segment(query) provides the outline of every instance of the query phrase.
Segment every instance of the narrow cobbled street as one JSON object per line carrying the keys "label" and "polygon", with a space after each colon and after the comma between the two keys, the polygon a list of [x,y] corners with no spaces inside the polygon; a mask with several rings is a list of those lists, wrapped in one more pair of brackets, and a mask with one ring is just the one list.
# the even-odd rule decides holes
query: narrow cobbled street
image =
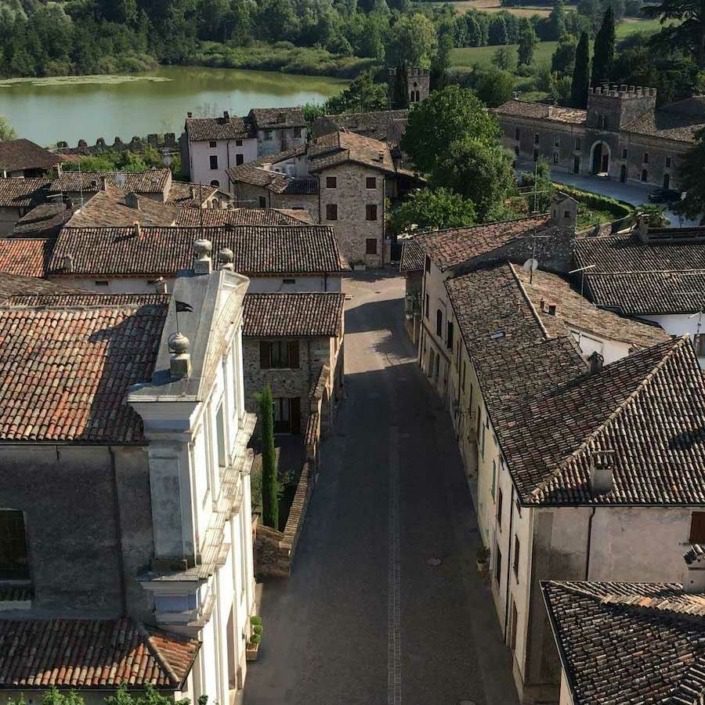
{"label": "narrow cobbled street", "polygon": [[369,275],[345,281],[347,301],[345,350],[346,392],[333,435],[324,444],[320,478],[312,499],[290,579],[266,583],[262,611],[265,633],[259,661],[248,669],[245,705],[514,705],[517,701],[511,677],[510,656],[502,641],[489,590],[475,571],[475,552],[480,539],[450,420],[415,363],[415,352],[403,329],[403,280],[398,277]]}

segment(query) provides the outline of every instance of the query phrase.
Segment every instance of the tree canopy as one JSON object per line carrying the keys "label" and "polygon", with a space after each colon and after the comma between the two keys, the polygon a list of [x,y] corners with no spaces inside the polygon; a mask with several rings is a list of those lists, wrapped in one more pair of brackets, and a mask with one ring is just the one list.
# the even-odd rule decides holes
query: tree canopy
{"label": "tree canopy", "polygon": [[589,54],[589,42],[587,33],[583,32],[580,37],[576,50],[574,67],[571,88],[571,103],[574,107],[585,108],[587,103],[587,98],[590,81],[589,65],[590,61]]}
{"label": "tree canopy", "polygon": [[6,118],[0,115],[0,141],[5,141],[15,139],[16,135],[15,131]]}
{"label": "tree canopy", "polygon": [[592,67],[592,85],[598,85],[609,81],[612,77],[615,52],[615,20],[612,8],[609,6],[605,12],[602,24],[595,38]]}
{"label": "tree canopy", "polygon": [[467,226],[476,222],[476,211],[473,203],[462,196],[445,188],[416,190],[391,212],[390,219],[390,227],[394,233],[402,233],[414,226],[419,229],[430,228],[445,228]]}
{"label": "tree canopy", "polygon": [[[651,17],[658,17],[664,25],[659,32],[652,37],[651,41],[653,45],[664,48],[680,47],[686,49],[693,57],[699,69],[705,69],[705,4],[699,0],[662,0],[659,5],[648,5],[643,8],[644,14]],[[673,23],[667,23],[668,20],[677,20]]]}
{"label": "tree canopy", "polygon": [[696,142],[681,158],[679,169],[679,182],[686,194],[683,200],[677,205],[676,210],[680,213],[690,218],[702,217],[705,212],[705,130],[700,130],[696,136]]}

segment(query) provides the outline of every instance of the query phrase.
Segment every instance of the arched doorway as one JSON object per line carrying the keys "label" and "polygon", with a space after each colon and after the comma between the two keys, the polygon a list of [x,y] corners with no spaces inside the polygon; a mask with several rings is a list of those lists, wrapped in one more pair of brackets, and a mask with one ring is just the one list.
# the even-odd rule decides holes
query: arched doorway
{"label": "arched doorway", "polygon": [[592,147],[592,174],[608,174],[609,170],[610,152],[609,146],[604,142],[596,142]]}

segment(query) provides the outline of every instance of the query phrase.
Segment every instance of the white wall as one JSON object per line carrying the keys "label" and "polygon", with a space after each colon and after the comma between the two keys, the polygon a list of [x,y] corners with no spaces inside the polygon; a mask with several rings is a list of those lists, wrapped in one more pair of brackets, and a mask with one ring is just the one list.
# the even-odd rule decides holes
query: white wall
{"label": "white wall", "polygon": [[604,364],[609,364],[630,354],[630,345],[627,343],[606,338],[607,337],[597,336],[592,332],[587,333],[573,326],[569,326],[570,331],[578,344],[585,358],[589,357],[594,351],[603,356]]}
{"label": "white wall", "polygon": [[[691,338],[699,332],[705,335],[705,315],[703,315],[700,324],[700,331],[698,330],[699,324],[699,314],[693,314],[644,315],[639,317],[657,323],[669,334],[675,336],[689,335]],[[700,366],[705,368],[705,357],[699,357]]]}
{"label": "white wall", "polygon": [[562,669],[561,675],[560,698],[559,705],[575,705],[571,694],[570,689],[567,678],[564,671]]}
{"label": "white wall", "polygon": [[[189,142],[190,173],[192,182],[209,185],[214,181],[218,181],[219,189],[232,194],[231,186],[226,169],[236,166],[238,153],[243,156],[243,164],[257,159],[257,140],[253,138],[245,138],[241,140],[215,140],[215,147],[210,147],[211,141]],[[210,156],[217,156],[218,162],[218,169],[210,169]],[[240,146],[236,142],[241,142]]]}

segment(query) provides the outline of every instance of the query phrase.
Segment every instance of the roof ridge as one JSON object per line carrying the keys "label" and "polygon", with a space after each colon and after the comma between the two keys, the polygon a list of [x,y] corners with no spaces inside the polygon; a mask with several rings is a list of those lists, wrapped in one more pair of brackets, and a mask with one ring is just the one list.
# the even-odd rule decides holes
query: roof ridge
{"label": "roof ridge", "polygon": [[544,334],[546,339],[550,339],[551,337],[528,294],[525,289],[523,283],[514,268],[516,266],[512,263],[508,262],[509,267],[512,274],[520,289],[521,293],[528,304],[531,311]]}
{"label": "roof ridge", "polygon": [[[568,464],[583,454],[589,445],[609,426],[623,413],[650,383],[676,350],[680,349],[687,340],[687,336],[683,336],[646,348],[642,353],[661,346],[670,347],[662,357],[620,405],[610,413],[606,419],[586,437],[580,445],[574,451],[564,458],[555,470],[549,474],[547,478],[531,491],[530,496],[535,498],[547,488],[549,484],[565,470]],[[621,359],[627,361],[640,353]],[[614,364],[621,362],[617,360]]]}
{"label": "roof ridge", "polygon": [[162,669],[170,679],[175,686],[182,684],[180,680],[165,656],[161,652],[158,646],[154,643],[152,633],[140,622],[132,622],[135,624],[139,634],[144,640],[145,644],[154,658]]}

